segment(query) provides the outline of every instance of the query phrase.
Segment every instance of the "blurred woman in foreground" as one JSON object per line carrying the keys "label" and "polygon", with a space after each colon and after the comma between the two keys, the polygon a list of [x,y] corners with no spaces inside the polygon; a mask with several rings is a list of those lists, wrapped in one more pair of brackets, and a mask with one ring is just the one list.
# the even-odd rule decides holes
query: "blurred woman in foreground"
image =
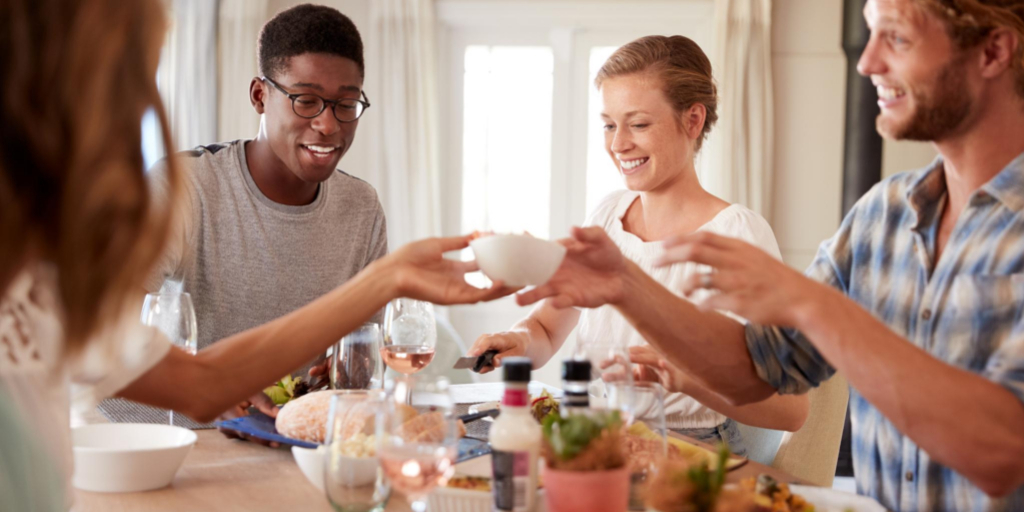
{"label": "blurred woman in foreground", "polygon": [[[475,264],[444,260],[442,253],[466,247],[468,238],[431,239],[407,245],[374,263],[353,279],[305,307],[275,321],[228,338],[193,357],[173,347],[162,334],[138,322],[142,282],[161,253],[170,229],[180,180],[172,155],[168,171],[169,202],[154,205],[144,173],[140,128],[143,115],[152,109],[160,120],[165,147],[173,148],[155,79],[166,23],[160,1],[10,0],[0,4],[0,192],[0,394],[12,400],[17,418],[45,450],[66,482],[71,472],[69,406],[114,395],[182,412],[204,423],[321,353],[395,297],[406,296],[438,303],[470,303],[507,294],[500,284],[484,291],[465,284],[464,273],[475,270]],[[31,466],[0,457],[0,508],[7,510],[26,502],[5,491],[20,483]],[[37,500],[33,508],[48,509]]]}

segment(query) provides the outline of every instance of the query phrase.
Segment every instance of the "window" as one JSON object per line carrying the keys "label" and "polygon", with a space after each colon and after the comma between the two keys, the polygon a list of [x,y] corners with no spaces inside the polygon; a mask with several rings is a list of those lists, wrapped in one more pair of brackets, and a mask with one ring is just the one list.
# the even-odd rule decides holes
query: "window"
{"label": "window", "polygon": [[553,55],[550,47],[473,45],[466,47],[464,54],[462,184],[462,232],[481,231],[510,232],[526,231],[538,237],[548,238],[550,221],[551,129],[553,67]]}
{"label": "window", "polygon": [[591,48],[589,58],[589,82],[587,137],[586,188],[586,214],[589,215],[603,198],[613,191],[624,188],[617,167],[606,152],[603,128],[604,124],[600,116],[602,105],[601,93],[592,85],[598,72],[607,59],[618,47],[601,46]]}

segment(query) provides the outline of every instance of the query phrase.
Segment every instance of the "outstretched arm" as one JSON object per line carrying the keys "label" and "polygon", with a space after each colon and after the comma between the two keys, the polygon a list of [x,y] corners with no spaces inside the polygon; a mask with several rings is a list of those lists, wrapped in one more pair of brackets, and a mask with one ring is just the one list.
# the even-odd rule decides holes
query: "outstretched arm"
{"label": "outstretched arm", "polygon": [[468,245],[468,236],[442,239],[430,239],[410,244],[375,262],[340,287],[300,309],[268,323],[232,336],[205,349],[193,357],[175,348],[152,369],[121,391],[120,396],[137,401],[180,411],[199,421],[210,421],[220,413],[298,367],[359,326],[394,297],[409,297],[441,304],[470,303],[497,298],[513,292],[499,283],[488,289],[478,289],[465,283],[464,274],[476,270],[475,263],[443,259],[443,253],[461,249]]}

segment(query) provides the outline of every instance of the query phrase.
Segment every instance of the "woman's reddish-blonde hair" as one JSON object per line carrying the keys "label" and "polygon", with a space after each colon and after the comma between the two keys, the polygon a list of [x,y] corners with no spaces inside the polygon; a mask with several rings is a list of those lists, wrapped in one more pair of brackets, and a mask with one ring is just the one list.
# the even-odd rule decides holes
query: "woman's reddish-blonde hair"
{"label": "woman's reddish-blonde hair", "polygon": [[646,36],[628,43],[614,52],[600,69],[595,79],[595,84],[599,89],[607,79],[622,76],[648,72],[660,80],[665,96],[677,114],[682,114],[695,104],[702,104],[706,111],[703,129],[695,144],[695,149],[699,150],[718,118],[717,110],[718,98],[710,61],[701,48],[688,37],[677,36]]}
{"label": "woman's reddish-blonde hair", "polygon": [[169,163],[169,200],[156,205],[144,172],[140,123],[146,111],[155,110],[162,129],[164,146],[171,149],[168,124],[156,83],[156,71],[167,20],[160,0],[6,0],[0,4],[0,142],[0,298],[17,275],[31,264],[48,263],[56,269],[62,318],[66,336],[66,354],[74,354],[95,334],[124,312],[130,297],[139,298],[143,281],[162,252],[171,223],[171,208],[181,187],[173,158]]}

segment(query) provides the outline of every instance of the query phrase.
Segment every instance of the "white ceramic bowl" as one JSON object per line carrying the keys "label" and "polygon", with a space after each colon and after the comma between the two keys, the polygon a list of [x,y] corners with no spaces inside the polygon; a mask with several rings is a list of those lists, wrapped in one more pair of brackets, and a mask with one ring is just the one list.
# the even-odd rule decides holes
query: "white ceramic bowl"
{"label": "white ceramic bowl", "polygon": [[75,428],[72,432],[74,459],[73,485],[79,489],[95,492],[135,492],[161,488],[169,485],[197,439],[197,435],[188,429],[168,425],[146,424],[96,424]]}
{"label": "white ceramic bowl", "polygon": [[533,237],[528,235],[513,235],[508,234],[485,236],[469,243],[481,269],[491,280],[502,280],[506,285],[515,287],[544,284],[554,275],[565,255],[567,249],[558,243]]}
{"label": "white ceramic bowl", "polygon": [[[327,446],[321,446],[315,449],[298,447],[292,447],[292,454],[298,466],[307,479],[320,491],[324,493],[324,483],[325,477],[324,473],[327,456]],[[337,477],[350,487],[358,487],[372,484],[377,477],[379,464],[376,458],[367,458],[345,457],[345,461],[341,468],[342,472]]]}
{"label": "white ceramic bowl", "polygon": [[321,446],[315,449],[293,446],[291,449],[293,456],[300,470],[310,483],[316,487],[319,491],[323,492],[323,481],[324,461],[326,457],[326,447]]}

